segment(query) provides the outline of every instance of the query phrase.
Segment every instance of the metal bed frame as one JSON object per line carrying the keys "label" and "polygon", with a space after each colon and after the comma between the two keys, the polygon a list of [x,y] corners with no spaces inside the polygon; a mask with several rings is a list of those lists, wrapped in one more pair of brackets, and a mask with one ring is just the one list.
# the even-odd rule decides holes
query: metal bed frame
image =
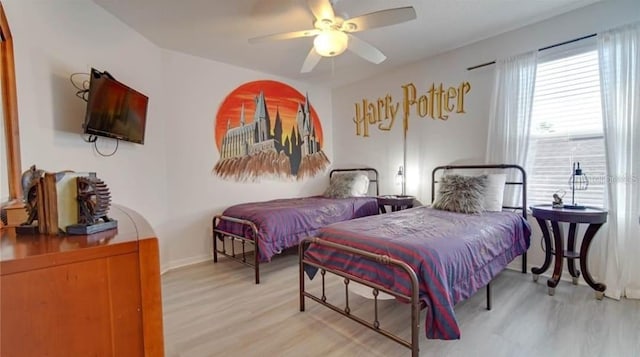
{"label": "metal bed frame", "polygon": [[[299,300],[301,312],[305,311],[305,297],[337,312],[410,349],[412,357],[419,357],[419,349],[420,311],[426,306],[419,299],[419,288],[417,275],[407,263],[384,255],[375,254],[367,251],[323,240],[316,237],[310,237],[302,240],[299,246]],[[330,268],[306,259],[303,253],[309,244],[318,244],[327,246],[337,250],[357,255],[381,264],[397,266],[407,274],[411,281],[411,295],[405,295],[386,288],[376,283],[365,280],[348,273]],[[381,327],[378,310],[378,296],[381,291],[403,301],[408,301],[411,311],[411,340],[409,341],[394,333]],[[527,218],[526,203],[526,174],[523,168],[517,165],[502,164],[500,165],[449,165],[436,167],[432,173],[432,203],[434,198],[436,179],[436,173],[440,171],[453,170],[475,169],[483,170],[500,169],[507,170],[512,169],[521,173],[519,181],[505,182],[509,185],[522,185],[521,195],[522,199],[520,207],[503,206],[503,209],[521,210],[523,217]],[[372,289],[374,308],[374,315],[372,320],[353,314],[349,305],[349,285],[352,280]],[[345,304],[342,308],[328,301],[326,294],[325,276],[328,272],[343,278],[345,297]],[[318,269],[321,277],[321,289],[322,295],[318,296],[305,290],[305,283],[304,270],[305,266],[310,266]],[[486,309],[491,311],[491,287],[489,282],[486,287]],[[526,274],[526,251],[522,256],[522,273]]]}
{"label": "metal bed frame", "polygon": [[[258,229],[254,222],[247,220],[220,214],[214,216],[212,221],[213,241],[213,259],[214,263],[218,263],[218,253],[228,258],[254,269],[255,284],[260,284],[260,278],[259,246],[253,239],[258,236]],[[347,169],[334,169],[330,171],[329,180],[335,173],[344,172],[363,171],[368,174],[371,189],[371,183],[375,184],[375,195],[379,196],[378,171],[373,168],[349,168]],[[227,221],[248,226],[250,229],[250,235],[246,237],[238,235],[216,228],[220,221]],[[236,252],[236,248],[235,242],[241,243],[240,252]],[[253,257],[248,257],[248,254],[253,250]],[[247,245],[254,248],[249,251]],[[219,250],[219,239],[222,246]],[[230,244],[230,250],[227,246],[228,241]]]}

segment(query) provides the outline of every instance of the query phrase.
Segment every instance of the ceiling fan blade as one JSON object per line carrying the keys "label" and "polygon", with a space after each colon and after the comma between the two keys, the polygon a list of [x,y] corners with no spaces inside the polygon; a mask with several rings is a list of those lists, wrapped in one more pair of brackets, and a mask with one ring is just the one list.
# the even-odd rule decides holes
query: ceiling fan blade
{"label": "ceiling fan blade", "polygon": [[384,61],[386,57],[382,52],[372,45],[354,36],[349,34],[349,42],[348,49],[361,57],[366,60],[375,64],[378,64]]}
{"label": "ceiling fan blade", "polygon": [[247,41],[251,44],[270,41],[292,39],[296,38],[309,37],[314,36],[320,33],[320,30],[316,29],[309,29],[311,30],[306,30],[290,32],[283,33],[273,34],[251,38]]}
{"label": "ceiling fan blade", "polygon": [[342,27],[343,31],[354,32],[397,24],[412,20],[416,18],[416,14],[415,9],[411,6],[384,10],[383,10],[355,17],[347,20],[343,23]]}
{"label": "ceiling fan blade", "polygon": [[334,11],[330,1],[328,0],[308,0],[307,3],[311,11],[316,19],[317,20],[327,19],[333,21],[335,17]]}
{"label": "ceiling fan blade", "polygon": [[307,73],[311,71],[318,63],[322,57],[322,56],[317,53],[313,47],[312,47],[305,60],[303,64],[302,68],[300,72],[303,73]]}

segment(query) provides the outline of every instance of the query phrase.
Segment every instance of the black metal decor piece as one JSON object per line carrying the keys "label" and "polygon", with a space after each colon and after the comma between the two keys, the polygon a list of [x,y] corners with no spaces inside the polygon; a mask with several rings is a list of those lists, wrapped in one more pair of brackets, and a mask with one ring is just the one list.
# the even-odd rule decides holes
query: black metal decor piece
{"label": "black metal decor piece", "polygon": [[111,197],[109,189],[105,183],[94,175],[83,177],[77,177],[77,194],[76,199],[78,203],[78,223],[66,227],[67,233],[71,235],[80,235],[91,234],[115,228],[117,227],[117,221],[108,217],[107,214],[109,210],[111,201]]}
{"label": "black metal decor piece", "polygon": [[21,183],[23,191],[23,198],[27,215],[27,220],[20,225],[16,227],[16,233],[20,235],[35,234],[39,232],[38,224],[40,219],[44,219],[44,217],[38,217],[38,188],[37,190],[38,183],[44,175],[45,171],[36,168],[36,165],[32,165],[29,169],[24,172],[21,177]]}

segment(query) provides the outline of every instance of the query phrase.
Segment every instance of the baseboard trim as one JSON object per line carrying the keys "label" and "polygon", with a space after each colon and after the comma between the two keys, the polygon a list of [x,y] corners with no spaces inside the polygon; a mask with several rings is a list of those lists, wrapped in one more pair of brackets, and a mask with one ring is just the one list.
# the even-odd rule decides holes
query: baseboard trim
{"label": "baseboard trim", "polygon": [[[207,261],[213,261],[213,257],[212,254],[208,254],[181,259],[167,263],[166,265],[161,266],[161,270],[160,274],[162,275],[172,270],[198,264]],[[516,264],[510,264],[505,268],[508,270],[521,272],[521,264],[519,260]],[[562,281],[571,282],[572,280],[568,272],[564,270],[560,280]],[[553,270],[551,266],[546,272],[540,275],[542,278],[551,278]],[[588,286],[581,276],[578,282],[578,285]],[[531,274],[530,270],[534,266],[527,266],[527,275]]]}
{"label": "baseboard trim", "polygon": [[198,256],[185,258],[168,262],[166,265],[161,266],[161,270],[160,274],[162,275],[172,270],[200,263],[207,261],[213,261],[213,257],[212,254],[208,254],[204,255],[200,255]]}

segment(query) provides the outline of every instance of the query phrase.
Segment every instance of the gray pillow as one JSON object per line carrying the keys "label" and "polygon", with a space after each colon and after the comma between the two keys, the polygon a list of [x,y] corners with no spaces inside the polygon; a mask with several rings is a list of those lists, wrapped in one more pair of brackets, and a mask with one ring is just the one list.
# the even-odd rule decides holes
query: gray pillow
{"label": "gray pillow", "polygon": [[479,213],[483,211],[484,192],[486,185],[487,175],[475,176],[448,175],[441,178],[439,185],[439,195],[433,205],[433,208],[449,211],[463,213]]}
{"label": "gray pillow", "polygon": [[341,173],[335,174],[331,177],[330,184],[324,193],[324,197],[335,198],[342,198],[362,196],[367,195],[369,180],[367,176],[361,173],[355,172],[348,172],[346,173]]}

